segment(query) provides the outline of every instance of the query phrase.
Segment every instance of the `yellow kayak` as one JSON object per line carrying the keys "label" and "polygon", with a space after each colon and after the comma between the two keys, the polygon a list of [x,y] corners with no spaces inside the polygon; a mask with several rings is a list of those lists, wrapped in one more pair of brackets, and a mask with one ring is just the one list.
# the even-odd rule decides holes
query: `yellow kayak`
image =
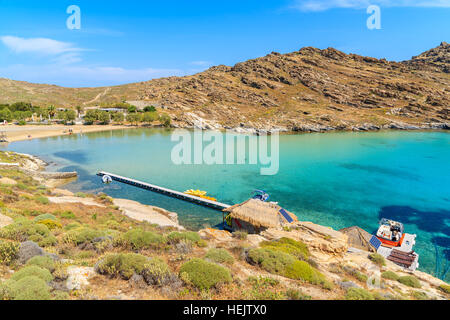
{"label": "yellow kayak", "polygon": [[209,200],[213,201],[217,201],[218,200],[212,197],[207,196],[207,192],[206,191],[196,190],[191,189],[186,191],[183,193],[190,195],[198,197]]}

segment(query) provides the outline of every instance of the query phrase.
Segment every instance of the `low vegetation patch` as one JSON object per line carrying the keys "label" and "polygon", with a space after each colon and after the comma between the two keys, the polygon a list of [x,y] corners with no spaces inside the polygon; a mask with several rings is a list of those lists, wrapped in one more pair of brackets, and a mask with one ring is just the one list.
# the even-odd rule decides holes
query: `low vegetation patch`
{"label": "low vegetation patch", "polygon": [[397,279],[397,281],[407,286],[414,288],[421,288],[421,284],[419,280],[416,277],[412,276],[402,276]]}
{"label": "low vegetation patch", "polygon": [[1,229],[0,230],[0,237],[2,238],[20,242],[29,241],[27,240],[33,241],[37,243],[41,246],[45,247],[54,245],[57,241],[55,237],[51,233],[49,228],[45,224],[36,223],[25,218],[19,218],[12,224]]}
{"label": "low vegetation patch", "polygon": [[0,299],[11,300],[30,300],[34,301],[39,300],[51,300],[50,287],[46,283],[46,281],[36,276],[28,276],[17,280],[10,280],[5,284],[3,286],[3,291],[0,287]]}
{"label": "low vegetation patch", "polygon": [[381,255],[377,253],[374,253],[369,255],[369,259],[374,263],[379,266],[385,266],[386,264],[385,258]]}
{"label": "low vegetation patch", "polygon": [[218,265],[214,263],[208,262],[204,260],[195,258],[184,264],[182,266],[180,269],[180,277],[183,281],[196,287],[201,290],[207,290],[220,284],[225,283],[231,282],[232,279],[230,271],[226,268]]}
{"label": "low vegetation patch", "polygon": [[124,234],[122,234],[115,238],[115,244],[121,246],[128,247],[134,250],[138,250],[145,249],[157,246],[162,244],[166,241],[162,235],[149,231],[145,231],[139,228],[137,229],[133,229],[129,231]]}
{"label": "low vegetation patch", "polygon": [[311,300],[312,298],[312,297],[305,294],[302,291],[298,290],[290,289],[286,291],[286,295],[287,299],[292,300]]}
{"label": "low vegetation patch", "polygon": [[263,269],[271,273],[280,275],[289,278],[297,280],[302,280],[314,284],[322,285],[327,289],[331,289],[332,286],[320,272],[309,265],[307,262],[299,260],[295,257],[285,252],[266,248],[254,249],[250,250],[248,254],[248,258],[251,263],[258,265]]}
{"label": "low vegetation patch", "polygon": [[90,242],[95,239],[101,237],[105,235],[104,231],[97,230],[87,227],[79,227],[81,228],[76,228],[71,230],[65,234],[64,239],[65,242],[70,244],[79,245],[85,243]]}
{"label": "low vegetation patch", "polygon": [[168,284],[173,281],[176,277],[171,271],[169,267],[162,259],[157,258],[153,258],[146,262],[141,274],[144,278],[147,284],[152,285],[163,286]]}
{"label": "low vegetation patch", "polygon": [[444,284],[446,285],[441,285],[440,284],[439,289],[445,293],[450,294],[450,285]]}
{"label": "low vegetation patch", "polygon": [[213,248],[209,250],[205,256],[205,259],[213,262],[220,263],[224,263],[231,264],[235,261],[233,257],[228,251],[224,249],[219,249]]}
{"label": "low vegetation patch", "polygon": [[101,260],[99,262],[96,267],[98,273],[111,276],[112,277],[120,277],[126,280],[130,279],[135,273],[140,274],[144,269],[144,267],[148,261],[148,258],[142,255],[133,253],[123,253],[119,254],[112,254],[108,255]]}
{"label": "low vegetation patch", "polygon": [[200,235],[196,232],[171,232],[167,237],[169,243],[175,244],[180,242],[183,241],[190,241],[194,243],[198,243],[201,239]]}
{"label": "low vegetation patch", "polygon": [[301,260],[307,260],[309,256],[309,251],[307,247],[304,243],[288,238],[281,238],[281,239],[273,241],[268,242],[268,241],[261,243],[261,247],[270,249],[274,251],[279,251],[287,253]]}
{"label": "low vegetation patch", "polygon": [[47,283],[53,280],[53,277],[49,270],[40,267],[35,265],[31,265],[23,268],[16,272],[12,275],[11,280],[18,281],[24,278],[33,276],[39,278],[43,280]]}
{"label": "low vegetation patch", "polygon": [[345,298],[348,300],[374,300],[374,298],[372,294],[368,291],[364,289],[360,288],[349,288],[347,292]]}
{"label": "low vegetation patch", "polygon": [[14,261],[17,259],[17,253],[18,255],[20,245],[18,243],[12,242],[6,242],[0,241],[0,264],[9,265]]}
{"label": "low vegetation patch", "polygon": [[248,233],[244,231],[235,231],[235,233],[234,231],[232,235],[235,239],[236,238],[240,240],[247,240],[248,236]]}
{"label": "low vegetation patch", "polygon": [[47,256],[36,256],[32,258],[25,264],[28,266],[37,266],[50,271],[50,272],[54,272],[56,263],[51,257]]}
{"label": "low vegetation patch", "polygon": [[382,278],[383,278],[396,281],[398,280],[400,276],[395,273],[396,272],[391,271],[387,271],[382,273]]}
{"label": "low vegetation patch", "polygon": [[414,291],[412,294],[412,297],[413,295],[414,299],[419,300],[430,300],[430,299],[426,293],[421,291]]}
{"label": "low vegetation patch", "polygon": [[280,282],[275,279],[267,277],[263,277],[250,277],[246,280],[251,286],[251,290],[245,290],[243,293],[246,298],[252,300],[282,300],[286,298],[285,294],[279,287]]}

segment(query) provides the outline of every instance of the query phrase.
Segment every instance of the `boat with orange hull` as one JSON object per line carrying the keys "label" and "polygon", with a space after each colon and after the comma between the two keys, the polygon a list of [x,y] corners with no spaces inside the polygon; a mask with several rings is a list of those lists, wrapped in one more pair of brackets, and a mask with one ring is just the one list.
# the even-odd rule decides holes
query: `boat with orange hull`
{"label": "boat with orange hull", "polygon": [[378,230],[376,236],[381,242],[384,246],[393,247],[401,247],[405,238],[404,227],[402,223],[387,219],[385,218],[381,220],[379,229]]}

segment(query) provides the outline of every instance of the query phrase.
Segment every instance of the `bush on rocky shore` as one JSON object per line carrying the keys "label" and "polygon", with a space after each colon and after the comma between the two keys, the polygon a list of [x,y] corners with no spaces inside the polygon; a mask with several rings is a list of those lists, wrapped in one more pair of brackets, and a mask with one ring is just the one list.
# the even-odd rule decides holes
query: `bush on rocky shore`
{"label": "bush on rocky shore", "polygon": [[201,290],[207,290],[220,284],[231,282],[232,279],[230,271],[226,268],[218,265],[214,263],[208,262],[201,259],[195,258],[182,265],[179,273],[182,280],[186,283],[192,285]]}

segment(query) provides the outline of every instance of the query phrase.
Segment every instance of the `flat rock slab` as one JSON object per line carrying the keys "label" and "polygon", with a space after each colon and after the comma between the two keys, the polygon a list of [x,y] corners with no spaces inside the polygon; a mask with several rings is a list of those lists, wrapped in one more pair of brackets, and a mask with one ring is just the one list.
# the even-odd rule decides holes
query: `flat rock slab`
{"label": "flat rock slab", "polygon": [[6,177],[4,177],[0,179],[0,184],[5,185],[17,185],[17,181],[14,180]]}
{"label": "flat rock slab", "polygon": [[114,204],[127,216],[135,220],[140,221],[145,221],[163,227],[173,227],[184,231],[184,228],[178,224],[178,217],[176,213],[170,212],[163,209],[147,205],[144,205],[138,202],[133,201],[124,199],[114,199]]}
{"label": "flat rock slab", "polygon": [[233,241],[233,238],[231,233],[225,230],[219,230],[211,228],[206,228],[208,229],[203,229],[198,232],[202,239],[213,240],[215,240],[221,242],[228,242]]}
{"label": "flat rock slab", "polygon": [[90,198],[83,198],[71,196],[63,196],[61,197],[48,197],[49,201],[52,203],[60,204],[71,203],[79,203],[83,204],[87,206],[95,206],[104,208],[107,206],[98,203],[92,199]]}
{"label": "flat rock slab", "polygon": [[74,195],[74,193],[68,190],[60,189],[56,188],[52,190],[52,194],[59,196],[66,196],[73,197]]}
{"label": "flat rock slab", "polygon": [[89,281],[87,281],[95,275],[95,273],[94,268],[88,267],[71,266],[67,268],[68,279],[66,281],[66,286],[68,290],[79,290],[89,285]]}
{"label": "flat rock slab", "polygon": [[7,216],[0,214],[0,228],[6,227],[7,226],[13,223],[13,219]]}

